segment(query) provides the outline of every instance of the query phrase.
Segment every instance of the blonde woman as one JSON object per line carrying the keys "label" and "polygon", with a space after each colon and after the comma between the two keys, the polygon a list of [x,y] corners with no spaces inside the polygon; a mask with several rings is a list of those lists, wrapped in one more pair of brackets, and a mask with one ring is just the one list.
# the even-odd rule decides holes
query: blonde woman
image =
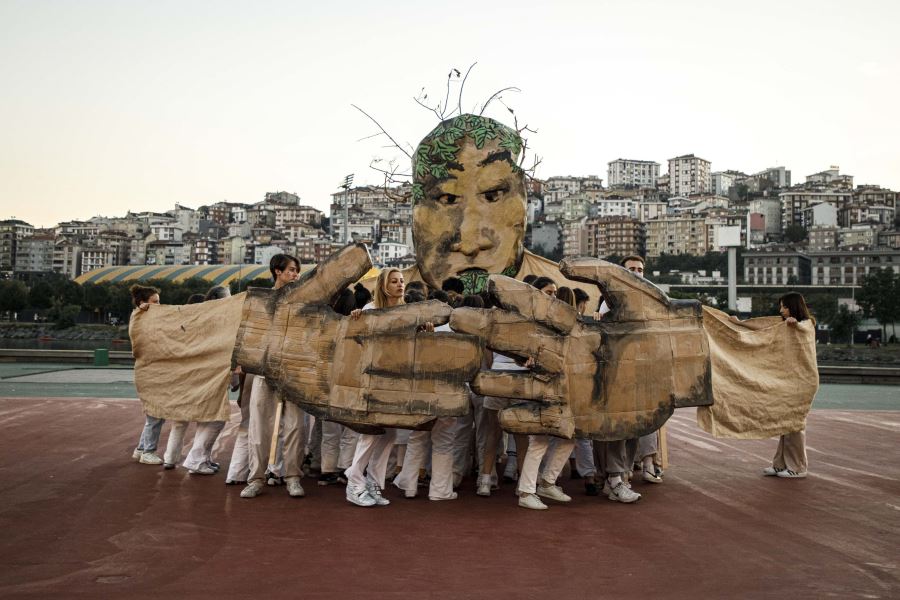
{"label": "blonde woman", "polygon": [[[346,499],[355,505],[367,507],[378,505],[382,506],[390,503],[382,494],[385,482],[387,468],[396,435],[396,430],[388,428],[384,434],[374,435],[362,434],[359,438],[351,466],[344,472],[347,478]],[[358,319],[363,311],[367,310],[388,308],[404,304],[405,283],[403,275],[398,269],[385,269],[380,273],[376,282],[373,302],[368,303],[361,309],[354,309],[350,314],[351,318]],[[433,332],[433,324],[426,323],[426,329]]]}

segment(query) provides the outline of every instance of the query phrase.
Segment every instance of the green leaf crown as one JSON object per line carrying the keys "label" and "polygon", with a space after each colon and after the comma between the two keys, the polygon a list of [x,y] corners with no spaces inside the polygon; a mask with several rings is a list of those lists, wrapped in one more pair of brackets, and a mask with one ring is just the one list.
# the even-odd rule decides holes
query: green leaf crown
{"label": "green leaf crown", "polygon": [[515,172],[523,172],[516,162],[523,147],[523,141],[518,132],[499,122],[487,117],[469,114],[463,114],[439,123],[418,145],[412,159],[413,177],[412,199],[414,203],[424,199],[425,182],[430,178],[441,181],[450,177],[449,168],[455,164],[456,158],[466,138],[471,138],[478,149],[482,149],[487,141],[499,139],[499,147],[509,151],[512,158],[510,162]]}

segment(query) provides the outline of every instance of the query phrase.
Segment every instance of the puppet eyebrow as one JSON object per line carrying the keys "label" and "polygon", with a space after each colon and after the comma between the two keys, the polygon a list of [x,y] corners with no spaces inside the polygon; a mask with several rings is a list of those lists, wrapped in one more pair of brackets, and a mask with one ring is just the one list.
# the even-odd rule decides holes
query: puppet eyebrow
{"label": "puppet eyebrow", "polygon": [[505,160],[511,163],[512,159],[510,152],[507,149],[502,151],[495,151],[490,154],[483,160],[478,163],[477,166],[482,167],[494,162],[501,160]]}

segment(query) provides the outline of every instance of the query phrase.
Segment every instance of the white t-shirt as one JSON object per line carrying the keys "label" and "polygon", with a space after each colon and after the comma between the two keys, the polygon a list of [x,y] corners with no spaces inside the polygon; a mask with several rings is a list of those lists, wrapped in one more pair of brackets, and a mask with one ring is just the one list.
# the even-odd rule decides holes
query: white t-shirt
{"label": "white t-shirt", "polygon": [[494,352],[493,355],[493,362],[492,369],[497,370],[528,370],[527,368],[516,363],[514,359],[502,354]]}
{"label": "white t-shirt", "polygon": [[601,317],[611,311],[611,310],[607,304],[604,299],[601,304],[598,311]]}

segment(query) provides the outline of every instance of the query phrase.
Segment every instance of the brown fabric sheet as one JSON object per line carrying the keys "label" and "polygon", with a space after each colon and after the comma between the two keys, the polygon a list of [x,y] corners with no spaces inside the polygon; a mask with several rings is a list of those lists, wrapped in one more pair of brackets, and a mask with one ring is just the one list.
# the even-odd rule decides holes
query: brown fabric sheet
{"label": "brown fabric sheet", "polygon": [[229,298],[182,306],[152,305],[147,311],[135,310],[131,318],[129,329],[135,361],[135,384],[145,412],[152,417],[189,421],[228,421],[230,414],[227,391],[230,380],[231,360],[245,295],[243,293]]}
{"label": "brown fabric sheet", "polygon": [[814,323],[808,320],[791,327],[779,317],[767,317],[735,322],[724,312],[704,306],[703,325],[708,339],[712,370],[713,406],[697,408],[697,420],[701,428],[718,438],[764,439],[805,429],[805,420],[818,387]]}

